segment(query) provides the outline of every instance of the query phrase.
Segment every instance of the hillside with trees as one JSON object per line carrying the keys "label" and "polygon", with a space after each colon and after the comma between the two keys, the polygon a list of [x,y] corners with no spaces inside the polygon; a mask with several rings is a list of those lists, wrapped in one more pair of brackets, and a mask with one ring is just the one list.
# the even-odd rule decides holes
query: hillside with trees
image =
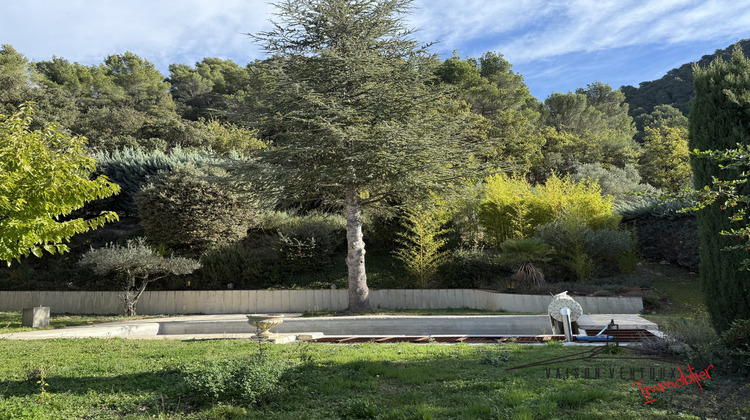
{"label": "hillside with trees", "polygon": [[[658,105],[670,105],[686,116],[690,113],[692,101],[695,95],[694,87],[693,66],[697,64],[700,68],[704,68],[717,58],[727,59],[731,57],[734,46],[730,45],[711,54],[704,55],[697,61],[690,63],[686,63],[669,71],[664,76],[657,80],[640,82],[638,87],[628,85],[619,88],[625,95],[633,117],[641,114],[653,112]],[[738,42],[745,55],[750,55],[750,40],[746,39]]]}

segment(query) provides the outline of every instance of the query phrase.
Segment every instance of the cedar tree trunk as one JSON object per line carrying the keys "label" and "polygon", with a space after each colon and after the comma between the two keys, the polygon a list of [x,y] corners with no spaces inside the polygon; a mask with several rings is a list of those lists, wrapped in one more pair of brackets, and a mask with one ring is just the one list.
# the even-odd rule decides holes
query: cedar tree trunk
{"label": "cedar tree trunk", "polygon": [[370,310],[369,291],[366,281],[365,262],[365,245],[363,239],[362,229],[361,210],[362,207],[356,191],[350,191],[346,193],[345,210],[348,251],[346,261],[348,269],[348,293],[349,301],[348,312],[360,312]]}

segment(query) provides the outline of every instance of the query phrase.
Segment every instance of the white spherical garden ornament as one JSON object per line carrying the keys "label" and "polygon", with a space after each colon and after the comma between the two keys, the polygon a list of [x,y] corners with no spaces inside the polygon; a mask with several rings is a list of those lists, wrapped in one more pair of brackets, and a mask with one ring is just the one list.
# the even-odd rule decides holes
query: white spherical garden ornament
{"label": "white spherical garden ornament", "polygon": [[571,297],[567,295],[567,291],[553,296],[553,298],[548,307],[548,314],[555,320],[562,322],[563,320],[560,310],[565,307],[570,308],[570,321],[575,322],[582,316],[583,312],[581,305]]}

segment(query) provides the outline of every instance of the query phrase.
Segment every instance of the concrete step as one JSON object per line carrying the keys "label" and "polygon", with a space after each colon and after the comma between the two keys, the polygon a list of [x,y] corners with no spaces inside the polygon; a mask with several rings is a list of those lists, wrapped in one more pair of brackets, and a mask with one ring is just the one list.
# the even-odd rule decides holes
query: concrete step
{"label": "concrete step", "polygon": [[658,330],[658,325],[646,319],[634,314],[591,314],[587,315],[582,315],[577,322],[580,328],[588,330],[591,329],[596,329],[601,330],[613,320],[617,324],[620,329],[635,329]]}

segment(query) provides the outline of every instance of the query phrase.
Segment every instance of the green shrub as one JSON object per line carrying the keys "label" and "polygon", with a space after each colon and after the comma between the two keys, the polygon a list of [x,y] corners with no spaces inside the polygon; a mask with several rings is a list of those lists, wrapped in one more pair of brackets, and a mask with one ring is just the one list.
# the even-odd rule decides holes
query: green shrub
{"label": "green shrub", "polygon": [[333,256],[345,249],[346,237],[345,231],[346,227],[346,220],[341,215],[313,212],[303,216],[282,212],[265,213],[260,222],[260,226],[264,231],[276,232],[277,240],[275,247],[284,266],[292,272],[300,270],[314,270],[327,266]]}
{"label": "green shrub", "polygon": [[634,242],[630,231],[616,230],[606,228],[595,230],[588,228],[583,228],[580,232],[580,239],[583,244],[586,253],[596,260],[611,266],[616,265],[621,257],[625,254],[632,252],[634,246]]}
{"label": "green shrub", "polygon": [[698,265],[700,260],[698,230],[697,222],[695,216],[688,216],[676,218],[662,217],[647,215],[631,222],[637,231],[638,243],[640,252],[644,258],[657,261],[666,261],[687,268],[692,271],[698,271]]}
{"label": "green shrub", "polygon": [[664,198],[651,195],[636,195],[624,200],[614,202],[614,208],[616,213],[622,216],[624,221],[632,220],[649,215],[660,218],[674,219],[688,216],[692,216],[696,213],[690,209],[696,207],[697,203],[691,199],[680,199]]}
{"label": "green shrub", "polygon": [[234,360],[210,361],[186,365],[182,367],[184,381],[190,393],[201,403],[205,405],[222,402],[246,406],[260,405],[269,401],[282,390],[281,378],[287,368],[285,363],[260,357],[256,357],[246,360]]}
{"label": "green shrub", "polygon": [[629,195],[613,201],[613,209],[615,213],[620,215],[623,221],[631,220],[650,214],[656,206],[659,200],[655,197],[650,195]]}
{"label": "green shrub", "polygon": [[538,227],[536,236],[556,250],[555,260],[573,272],[579,281],[585,281],[596,275],[600,277],[625,269],[629,271],[632,267],[635,245],[632,234],[628,231],[623,231],[606,228],[594,230],[581,221],[571,217],[562,217],[550,223]]}
{"label": "green shrub", "polygon": [[242,243],[234,244],[220,245],[212,248],[203,253],[200,260],[202,266],[198,273],[198,279],[194,287],[206,290],[225,289],[230,282],[235,289],[260,289],[271,286],[278,282],[280,270],[280,261],[277,254],[272,248],[262,246],[250,247]]}
{"label": "green shrub", "polygon": [[496,254],[488,251],[462,249],[453,252],[451,256],[438,270],[439,286],[445,288],[471,288],[486,287],[489,285],[495,285],[502,278],[510,274],[510,271],[504,269],[502,265],[496,261]]}
{"label": "green shrub", "polygon": [[643,304],[645,310],[649,310],[652,311],[660,308],[662,304],[662,298],[657,294],[648,294],[643,296],[642,300]]}
{"label": "green shrub", "polygon": [[658,261],[666,261],[689,269],[697,272],[700,259],[699,252],[698,228],[694,211],[685,211],[695,206],[694,202],[687,200],[668,199],[664,200],[651,196],[636,196],[627,201],[615,202],[616,212],[622,215],[624,221],[634,228],[637,234],[638,249],[643,258]]}
{"label": "green shrub", "polygon": [[732,324],[729,329],[722,333],[722,337],[727,344],[728,347],[733,348],[744,348],[750,350],[750,320],[735,320]]}
{"label": "green shrub", "polygon": [[585,282],[589,280],[593,277],[596,268],[593,259],[583,250],[583,246],[578,243],[574,243],[572,247],[568,248],[564,251],[560,251],[563,256],[563,264],[573,272],[579,282]]}
{"label": "green shrub", "polygon": [[151,241],[193,254],[198,254],[212,244],[236,242],[246,236],[247,230],[257,222],[260,205],[253,195],[235,190],[229,186],[229,176],[226,171],[215,167],[198,168],[191,164],[183,165],[163,174],[144,187],[135,197],[139,217],[148,237]]}
{"label": "green shrub", "polygon": [[373,211],[373,209],[365,207],[363,211],[363,232],[368,254],[373,253],[380,255],[391,255],[397,248],[398,235],[404,231],[403,224],[400,215],[389,213]]}
{"label": "green shrub", "polygon": [[96,147],[100,152],[105,151],[114,151],[129,148],[142,150],[148,152],[156,150],[165,151],[168,146],[166,141],[159,138],[141,139],[128,135],[118,135],[99,139]]}
{"label": "green shrub", "polygon": [[[345,247],[345,221],[342,216],[319,213],[312,213],[302,216],[285,212],[268,212],[260,215],[257,227],[251,229],[247,238],[240,243],[215,246],[205,251],[201,257],[202,268],[199,273],[200,279],[196,286],[202,289],[226,288],[227,283],[232,283],[237,289],[258,289],[270,287],[299,287],[318,282],[319,278],[326,277],[325,283],[328,288],[331,283],[327,276],[331,268]],[[306,274],[316,274],[308,279]]]}
{"label": "green shrub", "polygon": [[617,267],[620,273],[626,274],[630,274],[634,272],[637,268],[640,261],[639,254],[635,249],[630,249],[632,250],[627,251],[620,255],[617,259]]}
{"label": "green shrub", "polygon": [[649,184],[641,183],[641,177],[634,164],[626,164],[624,168],[613,166],[606,168],[599,163],[589,163],[578,165],[571,177],[574,181],[581,182],[585,180],[589,180],[600,184],[602,194],[614,196],[618,198],[627,197],[631,192],[642,193],[655,193],[656,189]]}
{"label": "green shrub", "polygon": [[97,163],[97,172],[108,176],[110,180],[122,187],[119,195],[110,199],[100,200],[96,207],[104,207],[131,215],[135,215],[137,211],[132,199],[150,177],[164,171],[170,171],[176,166],[187,163],[191,163],[201,166],[220,163],[220,159],[212,152],[208,150],[190,151],[179,148],[172,149],[168,154],[160,150],[146,151],[139,148],[127,148],[110,152],[97,152],[92,154]]}
{"label": "green shrub", "polygon": [[200,144],[201,147],[208,147],[217,152],[226,155],[236,152],[242,155],[249,155],[255,152],[266,148],[266,144],[257,138],[257,130],[247,130],[230,123],[224,123],[214,120],[206,120],[202,118],[197,122],[193,122],[191,127],[196,134],[196,137],[204,140]]}
{"label": "green shrub", "polygon": [[373,419],[377,418],[378,412],[378,408],[376,404],[369,400],[358,400],[349,403],[344,407],[340,411],[341,418],[350,419]]}
{"label": "green shrub", "polygon": [[519,287],[541,286],[546,283],[543,272],[533,265],[536,262],[546,262],[552,260],[547,256],[552,253],[553,249],[542,240],[538,238],[515,238],[504,241],[501,245],[502,253],[498,256],[498,261],[503,264],[519,266],[514,276],[519,281]]}
{"label": "green shrub", "polygon": [[723,342],[729,350],[730,359],[732,366],[737,372],[745,374],[750,373],[750,320],[744,319],[740,319],[733,322],[727,330],[722,333],[722,338]]}

